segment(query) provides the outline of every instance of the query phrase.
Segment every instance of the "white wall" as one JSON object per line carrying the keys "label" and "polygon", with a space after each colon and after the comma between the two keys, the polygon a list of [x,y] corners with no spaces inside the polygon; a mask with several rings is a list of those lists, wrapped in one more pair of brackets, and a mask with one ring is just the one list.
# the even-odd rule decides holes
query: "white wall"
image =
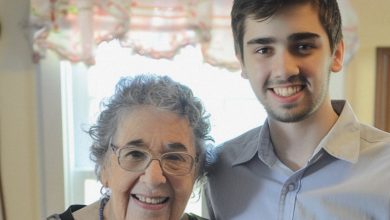
{"label": "white wall", "polygon": [[377,0],[373,1],[361,0],[350,0],[359,18],[359,24],[358,31],[360,39],[360,46],[357,53],[348,67],[346,76],[347,90],[347,94],[356,113],[360,120],[368,124],[373,124],[374,120],[375,87],[376,63],[376,47],[390,47],[390,15],[389,11],[390,7],[390,0]]}
{"label": "white wall", "polygon": [[3,27],[2,36],[0,43],[0,128],[1,172],[3,183],[7,219],[11,220],[28,219],[40,219],[39,181],[38,170],[37,149],[37,123],[35,75],[34,66],[31,60],[31,52],[27,33],[23,31],[23,27],[27,26],[29,6],[27,0],[0,0],[0,18]]}

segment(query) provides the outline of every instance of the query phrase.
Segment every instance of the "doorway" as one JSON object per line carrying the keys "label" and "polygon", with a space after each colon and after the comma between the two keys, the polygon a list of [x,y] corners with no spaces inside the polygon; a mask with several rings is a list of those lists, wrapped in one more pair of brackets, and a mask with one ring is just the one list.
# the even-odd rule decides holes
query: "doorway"
{"label": "doorway", "polygon": [[375,117],[374,126],[380,129],[385,131],[390,132],[390,72],[390,47],[378,47],[376,53],[376,80],[375,103]]}

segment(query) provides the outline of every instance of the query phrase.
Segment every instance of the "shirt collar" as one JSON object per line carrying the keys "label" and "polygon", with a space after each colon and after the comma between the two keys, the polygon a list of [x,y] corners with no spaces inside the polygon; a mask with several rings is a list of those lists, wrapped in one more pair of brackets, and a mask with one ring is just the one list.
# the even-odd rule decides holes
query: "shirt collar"
{"label": "shirt collar", "polygon": [[324,138],[320,141],[319,147],[323,148],[326,152],[335,157],[339,159],[347,161],[352,163],[356,163],[358,159],[360,150],[360,124],[355,116],[349,103],[343,100],[333,100],[332,103],[333,108],[339,116],[335,124]]}
{"label": "shirt collar", "polygon": [[250,160],[257,154],[258,154],[259,159],[269,166],[271,167],[277,160],[276,156],[274,152],[269,130],[268,119],[266,119],[263,125],[255,132],[251,138],[253,140],[248,142],[241,148],[241,152],[233,162],[232,165],[233,166],[248,162]]}
{"label": "shirt collar", "polygon": [[[352,163],[356,163],[358,159],[360,146],[360,125],[348,102],[344,100],[332,100],[332,105],[335,111],[339,116],[337,121],[325,137],[321,141],[318,147],[320,149],[324,149],[326,152],[335,157]],[[248,137],[252,139],[244,145],[240,147],[240,152],[235,160],[233,161],[232,166],[238,165],[247,162],[253,158],[257,153],[260,160],[270,167],[274,165],[277,159],[273,149],[273,145],[270,137],[270,133],[268,119],[266,119],[262,127],[260,127],[259,132],[255,132],[253,136]]]}

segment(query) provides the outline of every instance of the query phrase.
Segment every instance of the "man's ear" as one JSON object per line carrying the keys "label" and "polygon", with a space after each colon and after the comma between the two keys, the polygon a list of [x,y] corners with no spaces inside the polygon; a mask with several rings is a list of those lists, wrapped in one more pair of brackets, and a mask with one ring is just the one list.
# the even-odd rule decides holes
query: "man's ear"
{"label": "man's ear", "polygon": [[249,79],[248,78],[245,68],[241,53],[237,52],[236,55],[236,57],[240,64],[241,68],[241,77],[245,79]]}
{"label": "man's ear", "polygon": [[333,72],[337,72],[341,71],[343,67],[344,57],[344,42],[342,39],[337,45],[333,54],[332,60],[331,71]]}
{"label": "man's ear", "polygon": [[241,77],[245,79],[248,79],[247,73],[245,71],[241,70]]}

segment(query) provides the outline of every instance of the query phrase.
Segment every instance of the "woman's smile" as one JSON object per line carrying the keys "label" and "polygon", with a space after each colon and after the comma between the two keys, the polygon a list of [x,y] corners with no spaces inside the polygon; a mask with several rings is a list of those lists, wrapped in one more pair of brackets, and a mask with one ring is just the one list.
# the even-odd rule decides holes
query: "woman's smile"
{"label": "woman's smile", "polygon": [[132,194],[130,198],[134,200],[134,203],[143,209],[150,210],[159,210],[167,206],[170,199],[169,197],[163,197],[157,196],[159,197],[153,197],[145,196],[138,194]]}

